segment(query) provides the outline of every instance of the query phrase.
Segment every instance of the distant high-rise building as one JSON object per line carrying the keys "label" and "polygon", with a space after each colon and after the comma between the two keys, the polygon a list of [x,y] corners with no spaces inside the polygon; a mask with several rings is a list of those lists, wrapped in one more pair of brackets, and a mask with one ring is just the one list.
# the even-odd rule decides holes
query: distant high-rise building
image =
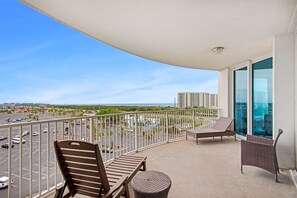
{"label": "distant high-rise building", "polygon": [[218,94],[213,94],[202,92],[179,92],[177,98],[177,107],[179,108],[183,108],[202,107],[218,107]]}
{"label": "distant high-rise building", "polygon": [[212,107],[218,107],[218,94],[209,94],[209,106]]}

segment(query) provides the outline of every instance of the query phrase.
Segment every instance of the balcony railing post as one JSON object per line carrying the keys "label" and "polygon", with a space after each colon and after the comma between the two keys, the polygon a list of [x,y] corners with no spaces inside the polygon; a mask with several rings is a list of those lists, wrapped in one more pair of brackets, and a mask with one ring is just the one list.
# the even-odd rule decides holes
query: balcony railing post
{"label": "balcony railing post", "polygon": [[168,113],[166,110],[166,142],[169,143],[169,128],[168,117]]}
{"label": "balcony railing post", "polygon": [[193,125],[192,127],[194,130],[195,126],[195,110],[193,110],[192,113],[192,123]]}
{"label": "balcony railing post", "polygon": [[138,113],[136,113],[135,116],[136,121],[135,122],[135,131],[134,129],[135,133],[135,151],[138,152]]}
{"label": "balcony railing post", "polygon": [[93,130],[94,118],[92,118],[94,117],[90,118],[90,143],[93,143]]}
{"label": "balcony railing post", "polygon": [[9,180],[8,185],[8,192],[7,196],[8,198],[12,197],[12,193],[11,192],[12,188],[11,184],[12,176],[12,164],[11,160],[12,156],[11,150],[12,142],[11,143],[12,135],[12,129],[13,128],[9,127],[8,136],[8,144],[9,142],[8,151],[8,176]]}

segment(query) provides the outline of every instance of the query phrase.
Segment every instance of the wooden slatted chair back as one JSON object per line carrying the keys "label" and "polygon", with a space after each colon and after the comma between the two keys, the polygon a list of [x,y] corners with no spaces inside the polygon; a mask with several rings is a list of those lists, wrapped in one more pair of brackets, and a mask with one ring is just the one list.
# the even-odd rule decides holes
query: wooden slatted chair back
{"label": "wooden slatted chair back", "polygon": [[72,197],[77,193],[92,197],[98,197],[101,188],[103,193],[109,190],[110,188],[109,184],[102,159],[99,149],[98,145],[80,141],[66,140],[68,141],[60,141],[62,142],[55,141],[54,144],[57,160],[60,167],[61,172],[65,180],[68,180],[67,186]]}

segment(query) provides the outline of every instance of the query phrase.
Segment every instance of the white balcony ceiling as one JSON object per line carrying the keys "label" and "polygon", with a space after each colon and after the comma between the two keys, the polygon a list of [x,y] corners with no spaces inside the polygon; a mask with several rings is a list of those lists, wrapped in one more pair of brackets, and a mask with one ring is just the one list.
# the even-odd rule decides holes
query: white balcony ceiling
{"label": "white balcony ceiling", "polygon": [[[195,68],[219,70],[231,65],[241,63],[255,57],[272,52],[273,35],[295,30],[296,20],[296,6],[297,0],[176,0],[53,0],[21,0],[26,4],[55,19],[81,32],[110,45],[130,53],[149,59],[173,65]],[[211,49],[222,45],[225,49],[223,53],[219,55],[212,53]]]}

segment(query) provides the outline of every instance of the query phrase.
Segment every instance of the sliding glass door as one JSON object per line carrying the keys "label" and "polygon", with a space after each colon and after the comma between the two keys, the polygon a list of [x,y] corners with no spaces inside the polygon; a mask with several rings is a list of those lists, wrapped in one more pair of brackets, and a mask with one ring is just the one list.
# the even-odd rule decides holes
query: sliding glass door
{"label": "sliding glass door", "polygon": [[263,60],[249,64],[249,66],[234,70],[234,121],[234,128],[237,134],[241,135],[246,136],[247,133],[250,134],[272,138],[273,120],[273,103],[272,99],[273,69],[272,58],[268,58]]}
{"label": "sliding glass door", "polygon": [[237,134],[244,135],[244,137],[247,133],[247,100],[248,102],[247,93],[247,67],[243,67],[243,68],[235,70],[234,73],[234,119],[235,117],[234,123],[234,127]]}
{"label": "sliding glass door", "polygon": [[252,114],[252,131],[253,135],[263,136],[272,138],[272,58],[269,58],[252,64],[252,109],[253,107]]}

